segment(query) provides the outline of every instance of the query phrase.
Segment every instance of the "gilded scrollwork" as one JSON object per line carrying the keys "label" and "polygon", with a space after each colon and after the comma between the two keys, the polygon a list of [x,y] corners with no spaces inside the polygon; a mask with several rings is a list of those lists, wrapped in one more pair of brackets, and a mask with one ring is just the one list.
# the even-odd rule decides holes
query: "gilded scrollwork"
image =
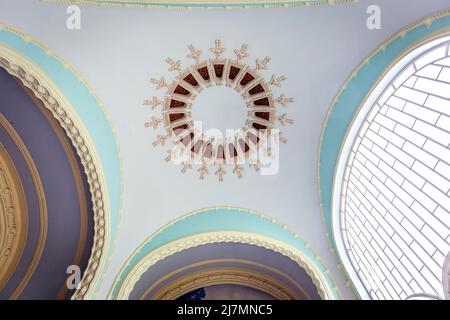
{"label": "gilded scrollwork", "polygon": [[230,267],[226,268],[211,268],[192,273],[163,287],[151,297],[155,300],[174,300],[183,295],[199,288],[216,285],[227,284],[231,284],[244,286],[256,289],[266,293],[279,300],[298,300],[299,296],[295,292],[280,281],[266,274],[243,268]]}
{"label": "gilded scrollwork", "polygon": [[15,167],[4,146],[0,143],[0,289],[3,288],[14,271],[21,256],[26,242],[27,226],[27,209],[24,191],[19,176]]}

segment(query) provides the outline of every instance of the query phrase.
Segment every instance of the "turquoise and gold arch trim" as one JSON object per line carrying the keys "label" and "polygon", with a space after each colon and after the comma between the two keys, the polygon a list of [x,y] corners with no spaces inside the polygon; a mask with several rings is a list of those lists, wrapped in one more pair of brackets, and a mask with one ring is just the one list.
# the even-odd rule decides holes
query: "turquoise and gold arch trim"
{"label": "turquoise and gold arch trim", "polygon": [[[360,108],[375,87],[389,69],[407,52],[418,44],[433,36],[438,35],[450,30],[450,8],[427,17],[405,28],[384,43],[364,60],[355,70],[344,84],[342,88],[335,98],[329,110],[322,130],[318,158],[318,165],[319,195],[321,203],[321,212],[326,234],[332,253],[338,260],[338,268],[344,271],[344,275],[349,279],[341,263],[338,253],[335,239],[333,234],[332,221],[333,190],[336,170],[341,150],[346,138],[347,133]],[[352,288],[356,295],[356,290]]]}
{"label": "turquoise and gold arch trim", "polygon": [[93,252],[98,262],[93,269],[96,273],[88,275],[86,281],[90,284],[84,288],[80,295],[84,298],[91,298],[98,287],[101,280],[100,276],[105,274],[108,262],[113,250],[113,239],[115,239],[120,216],[122,196],[121,171],[121,162],[119,146],[112,125],[102,104],[88,84],[64,61],[46,47],[25,34],[10,26],[0,23],[0,67],[5,67],[7,71],[15,75],[45,100],[47,107],[53,106],[52,112],[66,130],[82,160],[87,176],[91,178],[90,186],[93,199],[101,199],[101,203],[94,200],[94,213],[98,212],[103,224],[99,228],[103,234],[95,235],[98,237],[97,246],[101,252]]}
{"label": "turquoise and gold arch trim", "polygon": [[[110,290],[109,299],[126,299],[134,284],[148,267],[170,255],[182,250],[199,245],[217,242],[236,242],[260,245],[273,250],[279,250],[279,252],[291,257],[301,257],[305,270],[320,283],[314,283],[322,286],[324,297],[328,299],[340,299],[342,296],[329,270],[314,249],[304,240],[285,226],[278,223],[273,219],[256,212],[246,209],[231,207],[214,207],[195,211],[183,216],[164,227],[148,238],[131,256],[126,262],[117,276]],[[152,259],[147,264],[143,261]]]}

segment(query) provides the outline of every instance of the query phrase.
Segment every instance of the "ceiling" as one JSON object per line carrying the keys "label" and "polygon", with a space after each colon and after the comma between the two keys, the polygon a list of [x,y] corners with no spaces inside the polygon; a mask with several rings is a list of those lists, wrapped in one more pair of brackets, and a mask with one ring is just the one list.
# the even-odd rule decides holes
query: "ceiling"
{"label": "ceiling", "polygon": [[[194,272],[213,270],[222,270],[230,272],[234,268],[240,268],[243,270],[251,270],[257,273],[272,277],[283,283],[283,287],[289,288],[288,292],[292,292],[292,297],[298,299],[320,299],[314,284],[305,271],[288,258],[282,255],[269,250],[250,245],[227,243],[221,243],[201,246],[182,251],[166,259],[159,262],[145,272],[136,284],[130,296],[133,299],[148,299],[159,292],[160,297],[164,291],[166,294],[171,291],[163,289],[173,282],[178,282],[186,276]],[[184,291],[178,291],[177,296],[181,295]]]}
{"label": "ceiling", "polygon": [[[14,270],[2,283],[0,290],[0,299],[61,299],[68,298],[73,294],[73,290],[68,291],[66,286],[67,266],[78,265],[82,274],[90,255],[93,237],[93,226],[92,205],[86,180],[79,159],[64,132],[57,122],[32,92],[22,86],[19,81],[2,69],[0,69],[0,94],[2,98],[0,102],[0,132],[1,146],[10,157],[18,174],[18,180],[23,189],[26,208],[26,223],[16,222],[15,228],[23,227],[24,244],[21,250],[13,250],[19,255]],[[19,238],[22,232],[17,232]]]}
{"label": "ceiling", "polygon": [[[324,231],[318,195],[317,172],[317,154],[322,128],[328,108],[345,80],[362,60],[389,37],[405,26],[428,14],[448,7],[448,0],[379,0],[329,6],[302,7],[285,9],[224,11],[220,10],[203,11],[141,10],[130,8],[82,6],[82,26],[80,30],[66,29],[66,4],[3,0],[0,4],[0,21],[14,26],[44,43],[73,66],[87,81],[104,104],[116,133],[120,145],[123,170],[122,219],[109,269],[97,293],[97,297],[106,297],[121,267],[140,244],[157,230],[186,213],[203,208],[225,205],[256,210],[281,222],[297,233],[315,250],[329,270],[343,296],[349,298],[351,293],[330,251]],[[253,65],[256,58],[271,57],[270,69],[260,72],[268,81],[273,73],[287,77],[281,88],[273,87],[275,97],[285,93],[296,101],[283,108],[295,122],[281,130],[289,142],[280,146],[280,167],[276,174],[263,176],[245,167],[245,177],[241,180],[229,173],[221,183],[212,175],[200,181],[196,172],[180,173],[180,168],[164,161],[167,148],[152,147],[157,133],[143,126],[153,113],[148,107],[143,107],[143,101],[162,94],[150,82],[151,78],[173,79],[174,74],[167,70],[166,58],[180,59],[185,67],[193,62],[187,58],[189,44],[193,44],[209,57],[209,49],[219,37],[227,50],[223,57],[232,58],[234,50],[247,43],[250,56],[242,61]],[[382,29],[370,31],[366,26],[367,7],[372,4],[378,4],[382,11]],[[239,128],[244,120],[239,116],[231,116],[227,119]],[[215,114],[201,113],[205,121],[216,122]]]}

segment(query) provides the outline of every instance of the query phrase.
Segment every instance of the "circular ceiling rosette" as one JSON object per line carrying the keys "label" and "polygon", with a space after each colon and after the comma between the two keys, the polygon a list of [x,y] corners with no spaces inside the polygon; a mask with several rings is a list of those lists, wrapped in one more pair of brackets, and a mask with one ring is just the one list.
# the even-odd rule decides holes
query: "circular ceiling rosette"
{"label": "circular ceiling rosette", "polygon": [[[202,59],[202,51],[195,48],[192,44],[188,46],[189,52],[186,57],[194,60],[193,64],[183,70],[181,60],[165,59],[169,66],[169,71],[177,73],[173,81],[169,82],[163,77],[151,79],[157,90],[165,90],[165,96],[161,99],[155,96],[150,100],[145,100],[143,104],[159,114],[152,116],[145,126],[157,129],[162,125],[164,131],[156,136],[153,146],[164,146],[172,142],[172,148],[167,151],[166,161],[180,165],[183,174],[195,167],[202,181],[211,171],[222,181],[229,170],[239,178],[243,178],[244,164],[253,167],[258,173],[264,163],[278,156],[279,143],[288,143],[277,127],[277,123],[283,126],[294,123],[284,112],[279,112],[279,107],[285,107],[294,100],[282,94],[275,98],[271,88],[280,87],[287,77],[274,75],[267,80],[260,74],[268,68],[271,58],[256,59],[254,68],[242,61],[249,56],[247,43],[234,50],[235,58],[226,58],[222,57],[226,51],[220,40],[216,40],[214,47],[209,49],[213,56],[209,59]],[[196,98],[198,93],[214,86],[223,86],[231,88],[241,95],[247,109],[247,117],[242,120],[242,126],[229,135],[218,137],[209,136],[196,126],[191,116],[191,110],[196,108]]]}

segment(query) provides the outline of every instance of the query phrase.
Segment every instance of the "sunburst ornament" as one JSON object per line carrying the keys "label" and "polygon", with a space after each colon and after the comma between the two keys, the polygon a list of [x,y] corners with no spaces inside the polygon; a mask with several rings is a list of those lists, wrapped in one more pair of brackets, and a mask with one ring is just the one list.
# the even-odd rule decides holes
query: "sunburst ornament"
{"label": "sunburst ornament", "polygon": [[[244,43],[239,49],[233,50],[235,58],[223,58],[224,53],[228,51],[222,45],[221,40],[216,40],[213,47],[209,49],[213,57],[209,59],[202,59],[203,52],[192,45],[187,46],[189,51],[186,57],[195,61],[192,65],[183,69],[181,61],[169,57],[165,60],[169,66],[168,70],[177,74],[172,82],[167,82],[164,77],[152,78],[151,81],[157,90],[165,90],[165,97],[161,99],[155,96],[150,100],[144,101],[144,106],[150,107],[152,111],[159,112],[158,116],[152,115],[144,125],[157,130],[162,123],[165,132],[157,134],[152,146],[165,146],[171,141],[172,147],[167,153],[165,160],[179,165],[183,174],[190,170],[196,170],[201,181],[210,173],[215,175],[219,181],[223,181],[227,173],[235,174],[239,179],[243,177],[245,163],[260,173],[267,162],[277,157],[278,145],[287,141],[276,127],[276,122],[283,126],[294,123],[283,110],[282,114],[276,115],[280,106],[285,107],[294,100],[281,94],[275,99],[271,87],[279,88],[286,79],[283,75],[272,75],[267,82],[260,73],[269,68],[270,57],[255,60],[255,68],[241,61],[248,57],[248,45]],[[230,87],[242,95],[247,107],[247,118],[243,120],[243,126],[230,134],[228,130],[225,137],[211,137],[201,131],[192,119],[190,110],[195,107],[196,94],[214,85]]]}

